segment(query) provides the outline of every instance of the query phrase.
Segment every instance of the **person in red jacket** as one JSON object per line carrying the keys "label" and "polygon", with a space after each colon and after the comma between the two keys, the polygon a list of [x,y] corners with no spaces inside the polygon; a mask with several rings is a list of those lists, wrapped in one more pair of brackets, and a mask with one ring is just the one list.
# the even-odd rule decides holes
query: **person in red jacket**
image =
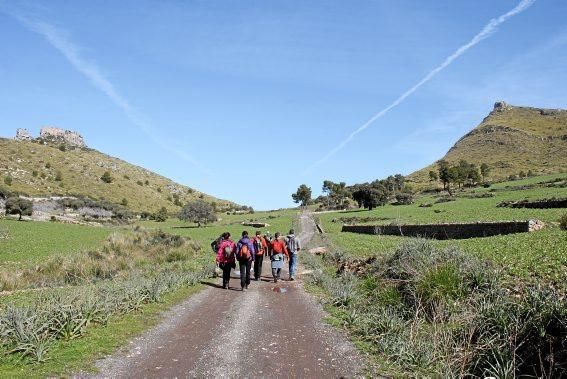
{"label": "person in red jacket", "polygon": [[271,253],[270,257],[271,261],[272,275],[276,284],[280,278],[281,270],[283,266],[284,260],[289,254],[286,245],[284,241],[280,239],[280,234],[281,233],[277,232],[274,239],[271,243]]}
{"label": "person in red jacket", "polygon": [[262,271],[263,257],[267,254],[267,250],[268,245],[266,239],[261,236],[261,231],[256,231],[253,241],[256,251],[256,256],[254,262],[254,280],[257,281],[261,278]]}
{"label": "person in red jacket", "polygon": [[218,248],[217,252],[216,261],[219,266],[223,272],[223,282],[222,286],[224,290],[229,288],[229,284],[231,269],[236,268],[235,259],[235,254],[236,246],[234,242],[230,239],[230,233],[227,232],[223,234],[224,239],[218,244]]}

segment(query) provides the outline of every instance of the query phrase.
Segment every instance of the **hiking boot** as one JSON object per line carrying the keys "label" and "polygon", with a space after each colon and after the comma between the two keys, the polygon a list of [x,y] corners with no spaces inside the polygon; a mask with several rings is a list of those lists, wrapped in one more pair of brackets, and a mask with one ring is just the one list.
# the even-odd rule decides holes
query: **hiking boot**
{"label": "hiking boot", "polygon": [[294,277],[289,277],[291,278],[288,280],[293,281],[295,280]]}
{"label": "hiking boot", "polygon": [[278,278],[274,278],[274,283],[277,283],[278,282]]}

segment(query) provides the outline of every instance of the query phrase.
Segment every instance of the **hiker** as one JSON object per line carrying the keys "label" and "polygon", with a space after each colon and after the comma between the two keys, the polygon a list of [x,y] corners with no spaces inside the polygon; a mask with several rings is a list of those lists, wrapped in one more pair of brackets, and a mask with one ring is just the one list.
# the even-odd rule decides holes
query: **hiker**
{"label": "hiker", "polygon": [[288,256],[288,253],[286,245],[284,241],[280,240],[280,233],[276,232],[274,240],[271,243],[271,256],[270,254],[271,261],[272,275],[276,284],[280,278],[281,270],[283,266],[285,256]]}
{"label": "hiker", "polygon": [[287,249],[289,254],[289,280],[294,282],[297,267],[298,257],[298,253],[301,249],[301,244],[299,238],[295,236],[293,228],[291,229],[285,240]]}
{"label": "hiker", "polygon": [[248,288],[251,280],[250,277],[250,273],[252,265],[255,259],[256,254],[254,244],[250,239],[247,231],[242,231],[242,237],[239,241],[236,247],[236,258],[239,263],[240,272],[241,290],[243,291]]}
{"label": "hiker", "polygon": [[223,233],[216,239],[211,242],[211,247],[213,252],[216,254],[218,253],[218,248],[220,244],[223,240],[229,237],[230,237],[230,233],[226,232],[224,233]]}
{"label": "hiker", "polygon": [[236,267],[234,254],[236,249],[235,243],[230,239],[230,233],[226,232],[227,233],[223,233],[223,239],[218,245],[216,260],[217,263],[222,270],[222,276],[223,280],[222,289],[228,289],[229,285],[231,269]]}
{"label": "hiker", "polygon": [[267,251],[268,244],[265,238],[261,236],[261,232],[257,230],[253,239],[256,253],[254,263],[254,280],[257,281],[261,278],[262,270],[263,259]]}

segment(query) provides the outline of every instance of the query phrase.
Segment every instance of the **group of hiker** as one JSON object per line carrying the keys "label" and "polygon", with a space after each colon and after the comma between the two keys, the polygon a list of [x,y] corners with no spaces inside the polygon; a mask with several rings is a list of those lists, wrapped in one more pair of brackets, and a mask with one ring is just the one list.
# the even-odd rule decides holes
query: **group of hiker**
{"label": "group of hiker", "polygon": [[289,263],[289,281],[295,280],[297,267],[298,253],[301,249],[300,239],[295,236],[293,228],[285,238],[281,238],[281,234],[277,231],[273,238],[269,232],[264,235],[257,230],[254,237],[250,237],[247,231],[243,231],[240,240],[236,243],[232,240],[229,232],[224,233],[210,244],[216,255],[216,262],[222,271],[222,288],[228,289],[229,285],[231,270],[236,268],[237,261],[239,265],[241,290],[247,290],[251,282],[252,269],[255,282],[261,279],[263,262],[265,255],[270,259],[272,275],[275,284],[280,280],[281,272],[286,259]]}

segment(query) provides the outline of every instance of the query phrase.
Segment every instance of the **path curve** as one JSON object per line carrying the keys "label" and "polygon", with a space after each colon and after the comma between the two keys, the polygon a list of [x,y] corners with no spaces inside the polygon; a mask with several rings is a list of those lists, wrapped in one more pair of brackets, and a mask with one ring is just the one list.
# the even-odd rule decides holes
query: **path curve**
{"label": "path curve", "polygon": [[[253,282],[247,292],[209,287],[166,312],[162,323],[131,342],[128,347],[101,361],[96,365],[100,370],[98,377],[256,377],[356,377],[362,369],[363,363],[356,349],[341,332],[325,324],[321,320],[325,313],[315,299],[304,291],[300,276],[298,281],[281,281],[276,284],[268,280],[269,262],[265,262],[264,269],[265,277],[259,282]],[[315,233],[315,225],[310,215],[304,212],[301,216],[302,233],[298,236],[305,247]],[[230,287],[239,287],[239,280],[232,278]],[[288,278],[284,269],[283,278]]]}

